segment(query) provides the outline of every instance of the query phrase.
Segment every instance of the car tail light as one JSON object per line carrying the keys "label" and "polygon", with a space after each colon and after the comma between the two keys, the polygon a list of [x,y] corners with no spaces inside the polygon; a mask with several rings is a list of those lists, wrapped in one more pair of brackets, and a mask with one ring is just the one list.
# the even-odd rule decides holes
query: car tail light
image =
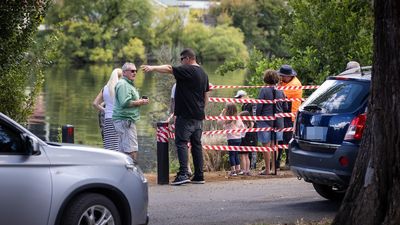
{"label": "car tail light", "polygon": [[344,139],[345,140],[349,141],[350,140],[361,140],[362,136],[366,121],[366,112],[355,117],[352,121],[348,129]]}
{"label": "car tail light", "polygon": [[339,162],[341,166],[345,167],[349,165],[349,158],[345,156],[343,156],[339,158]]}

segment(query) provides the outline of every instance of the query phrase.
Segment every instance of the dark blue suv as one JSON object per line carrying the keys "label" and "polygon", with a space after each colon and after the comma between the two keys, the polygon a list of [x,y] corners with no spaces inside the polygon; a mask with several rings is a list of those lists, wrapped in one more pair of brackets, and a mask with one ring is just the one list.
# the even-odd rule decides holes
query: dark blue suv
{"label": "dark blue suv", "polygon": [[371,80],[371,67],[363,67],[359,69],[348,70],[336,76],[329,77],[300,107],[296,118],[294,136],[289,145],[289,150],[290,168],[298,178],[312,183],[315,189],[321,196],[330,200],[342,200],[349,182],[357,155],[366,119],[366,112]]}

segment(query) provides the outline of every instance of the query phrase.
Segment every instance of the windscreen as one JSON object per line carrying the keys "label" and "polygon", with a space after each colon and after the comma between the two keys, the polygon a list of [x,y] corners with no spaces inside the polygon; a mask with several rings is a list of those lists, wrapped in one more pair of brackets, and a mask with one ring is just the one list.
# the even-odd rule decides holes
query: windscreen
{"label": "windscreen", "polygon": [[318,108],[320,113],[350,113],[354,111],[361,106],[368,96],[369,92],[369,82],[362,82],[347,80],[327,80],[306,100],[302,106],[303,110]]}

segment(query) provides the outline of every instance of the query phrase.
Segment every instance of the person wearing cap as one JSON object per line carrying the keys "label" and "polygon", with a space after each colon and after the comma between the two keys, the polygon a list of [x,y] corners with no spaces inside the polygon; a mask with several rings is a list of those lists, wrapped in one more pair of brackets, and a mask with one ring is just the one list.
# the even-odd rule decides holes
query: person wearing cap
{"label": "person wearing cap", "polygon": [[346,70],[353,69],[360,69],[360,64],[356,61],[349,61],[346,66]]}
{"label": "person wearing cap", "polygon": [[[280,86],[296,86],[301,87],[302,85],[300,81],[297,77],[296,71],[289,65],[282,65],[277,72],[281,78]],[[286,97],[289,98],[302,98],[303,92],[301,88],[297,90],[283,90]],[[291,113],[296,114],[302,101],[290,101],[289,104],[289,108]],[[284,118],[284,126],[285,128],[289,127],[293,127],[293,123],[295,119],[295,115],[290,118]],[[284,132],[283,137],[283,144],[288,144],[292,136],[293,132]],[[279,149],[277,160],[277,168],[280,168],[280,163],[282,156],[282,149]],[[285,148],[286,156],[286,166],[288,166],[289,161],[288,152]]]}

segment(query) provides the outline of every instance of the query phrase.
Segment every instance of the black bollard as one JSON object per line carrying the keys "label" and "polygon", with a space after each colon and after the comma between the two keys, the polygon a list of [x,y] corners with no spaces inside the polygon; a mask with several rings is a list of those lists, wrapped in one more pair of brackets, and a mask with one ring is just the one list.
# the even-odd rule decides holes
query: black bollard
{"label": "black bollard", "polygon": [[62,128],[62,142],[65,143],[74,143],[74,126],[72,125],[66,124],[68,125],[63,125]]}
{"label": "black bollard", "polygon": [[168,130],[168,123],[166,122],[158,122],[157,125],[157,183],[160,185],[169,184],[169,158],[168,139],[168,133],[164,131]]}

